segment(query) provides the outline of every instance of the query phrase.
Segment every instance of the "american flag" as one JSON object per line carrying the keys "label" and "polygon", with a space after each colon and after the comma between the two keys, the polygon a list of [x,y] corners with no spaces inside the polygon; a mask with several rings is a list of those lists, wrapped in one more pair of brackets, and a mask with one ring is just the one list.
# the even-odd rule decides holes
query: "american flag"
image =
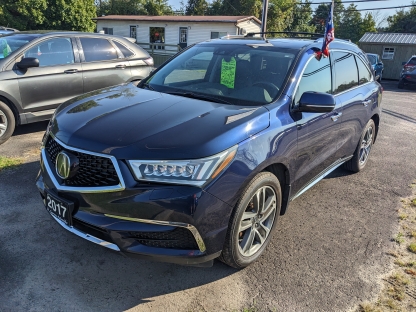
{"label": "american flag", "polygon": [[329,50],[329,44],[335,39],[334,32],[333,12],[334,6],[334,1],[332,0],[332,4],[331,5],[329,14],[325,30],[325,34],[321,51],[320,50],[317,54],[317,58],[320,60],[323,54],[326,57],[328,57],[330,53]]}

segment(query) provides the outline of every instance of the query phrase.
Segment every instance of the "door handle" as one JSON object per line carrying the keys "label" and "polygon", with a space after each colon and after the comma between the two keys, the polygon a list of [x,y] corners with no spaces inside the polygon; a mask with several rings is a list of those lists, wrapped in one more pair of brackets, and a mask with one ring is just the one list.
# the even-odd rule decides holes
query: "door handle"
{"label": "door handle", "polygon": [[76,69],[68,69],[70,70],[65,70],[64,73],[67,74],[71,74],[76,73],[79,71]]}
{"label": "door handle", "polygon": [[342,116],[342,113],[340,112],[336,112],[332,117],[331,115],[331,119],[335,122]]}
{"label": "door handle", "polygon": [[366,108],[368,105],[373,103],[374,102],[370,99],[371,100],[363,101],[362,103]]}
{"label": "door handle", "polygon": [[120,65],[116,65],[116,68],[123,69],[127,68],[126,67],[126,65],[124,64]]}

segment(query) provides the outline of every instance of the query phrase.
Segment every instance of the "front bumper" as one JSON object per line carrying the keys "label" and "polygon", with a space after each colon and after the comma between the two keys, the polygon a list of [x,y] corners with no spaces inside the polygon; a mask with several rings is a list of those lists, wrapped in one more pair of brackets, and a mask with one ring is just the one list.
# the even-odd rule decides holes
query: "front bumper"
{"label": "front bumper", "polygon": [[89,241],[126,255],[145,259],[189,265],[195,265],[210,261],[220,255],[227,231],[229,217],[232,210],[231,206],[225,203],[209,193],[196,187],[179,185],[175,186],[144,183],[139,183],[133,179],[127,166],[122,162],[118,161],[120,172],[123,176],[124,189],[113,191],[91,192],[62,187],[59,183],[50,162],[46,156],[43,149],[41,157],[41,169],[36,181],[37,188],[44,200],[46,189],[58,197],[74,203],[74,209],[72,213],[72,224],[68,226],[57,218],[53,217],[61,226],[72,233]]}

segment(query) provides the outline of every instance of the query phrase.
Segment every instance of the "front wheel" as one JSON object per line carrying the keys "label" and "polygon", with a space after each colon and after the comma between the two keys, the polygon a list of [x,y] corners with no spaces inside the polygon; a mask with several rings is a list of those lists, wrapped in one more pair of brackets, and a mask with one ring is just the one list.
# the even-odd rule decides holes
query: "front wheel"
{"label": "front wheel", "polygon": [[376,129],[374,121],[371,118],[365,127],[359,142],[352,158],[347,162],[344,165],[345,168],[353,172],[358,172],[362,170],[365,166],[368,160],[372,147],[376,133]]}
{"label": "front wheel", "polygon": [[279,182],[275,175],[269,172],[261,172],[255,176],[246,188],[236,206],[231,217],[224,247],[221,255],[219,259],[228,265],[239,269],[244,268],[256,260],[261,256],[268,245],[277,221],[277,217],[280,213],[281,201],[281,190]]}
{"label": "front wheel", "polygon": [[14,115],[11,109],[5,103],[0,101],[0,145],[7,141],[11,136],[12,135],[15,128],[15,120]]}

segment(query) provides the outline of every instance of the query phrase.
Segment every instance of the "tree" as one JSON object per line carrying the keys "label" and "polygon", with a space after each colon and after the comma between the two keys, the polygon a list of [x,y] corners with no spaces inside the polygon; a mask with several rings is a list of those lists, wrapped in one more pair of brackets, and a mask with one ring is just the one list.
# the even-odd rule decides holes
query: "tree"
{"label": "tree", "polygon": [[207,9],[207,15],[215,16],[216,15],[222,15],[223,10],[222,5],[222,1],[220,0],[212,0],[214,1],[210,3]]}
{"label": "tree", "polygon": [[335,30],[336,31],[335,36],[336,37],[344,39],[349,39],[353,42],[357,43],[361,39],[361,35],[360,31],[361,31],[362,18],[360,13],[354,4],[350,4],[344,12],[342,16],[341,22],[337,31],[337,27]]}
{"label": "tree", "polygon": [[376,23],[374,19],[373,20],[373,15],[370,13],[366,13],[364,17],[360,26],[360,38],[367,32],[375,32],[377,31],[376,27]]}
{"label": "tree", "polygon": [[188,0],[188,2],[185,11],[185,15],[198,15],[202,16],[207,14],[208,8],[208,4],[206,0]]}
{"label": "tree", "polygon": [[[323,34],[325,31],[326,23],[329,15],[330,5],[324,4],[320,4],[316,9],[311,21],[310,24],[316,27],[316,32]],[[334,0],[334,20],[335,34],[336,38],[339,29],[345,8],[341,0]]]}
{"label": "tree", "polygon": [[94,0],[48,0],[48,6],[45,12],[45,19],[42,25],[46,29],[81,31],[92,32],[95,28],[95,24],[92,20],[92,18],[96,17],[96,8]]}
{"label": "tree", "polygon": [[166,15],[173,15],[173,10],[171,6],[169,5],[167,0],[147,0],[144,4],[144,8],[147,13],[147,15],[155,16]]}
{"label": "tree", "polygon": [[27,30],[38,29],[38,25],[42,24],[45,20],[44,12],[48,5],[47,0],[0,0],[0,24],[5,26],[15,28],[21,30]]}
{"label": "tree", "polygon": [[[388,25],[387,31],[391,32],[408,33],[416,33],[416,7],[411,7],[409,11],[401,10],[396,12],[396,14],[387,18]],[[413,1],[412,4],[416,6],[416,1]]]}
{"label": "tree", "polygon": [[388,15],[384,13],[380,10],[376,10],[369,13],[371,14],[373,19],[375,22],[375,26],[377,30],[378,30],[383,28],[383,25],[387,20]]}
{"label": "tree", "polygon": [[291,24],[295,0],[270,0],[269,4],[267,20],[267,31],[284,31],[287,27],[287,26]]}
{"label": "tree", "polygon": [[97,12],[97,16],[108,15],[146,15],[147,13],[144,7],[144,0],[96,0]]}
{"label": "tree", "polygon": [[292,21],[290,25],[289,24],[285,31],[308,32],[312,33],[316,31],[316,26],[311,24],[312,17],[313,11],[311,7],[311,3],[309,0],[305,0],[304,2],[297,3],[292,11]]}

